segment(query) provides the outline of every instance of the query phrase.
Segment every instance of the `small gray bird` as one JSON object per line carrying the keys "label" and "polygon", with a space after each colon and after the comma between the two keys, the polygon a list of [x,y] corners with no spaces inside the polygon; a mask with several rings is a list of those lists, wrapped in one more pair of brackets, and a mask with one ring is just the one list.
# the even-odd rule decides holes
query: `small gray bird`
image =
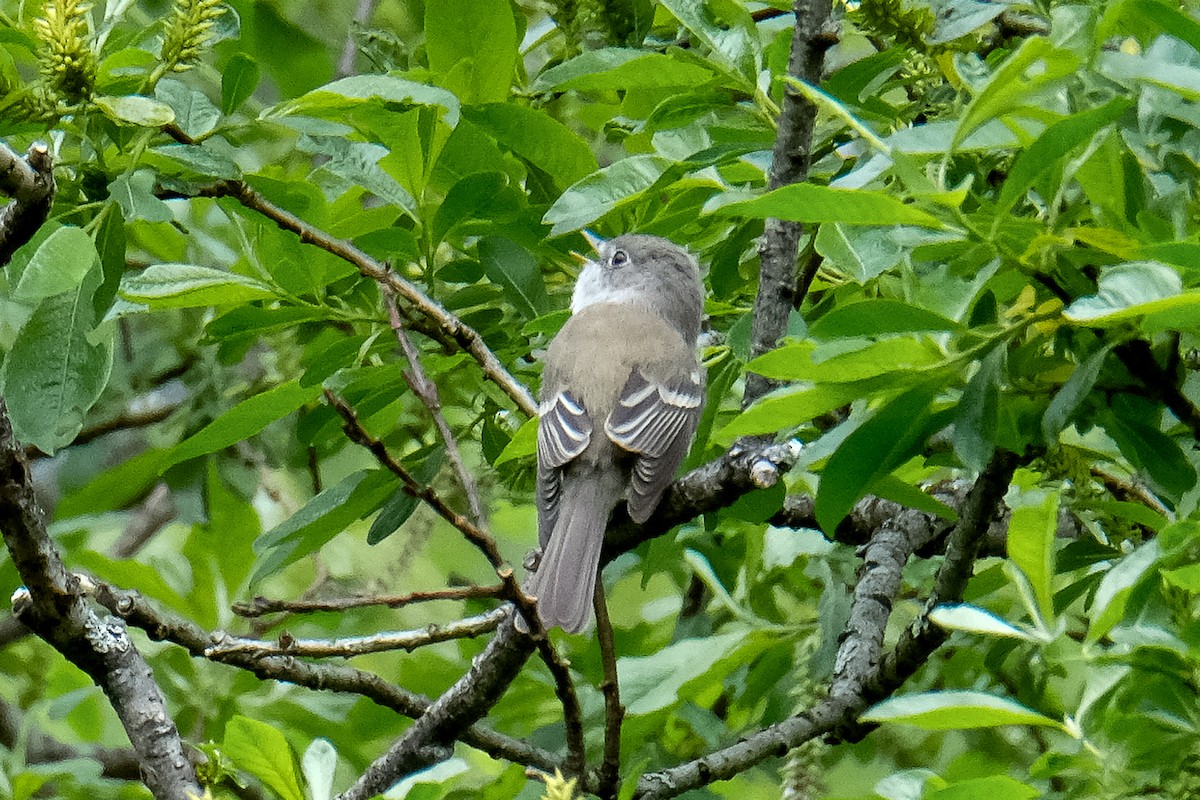
{"label": "small gray bird", "polygon": [[650,516],[685,458],[697,428],[704,399],[704,380],[696,352],[703,311],[702,288],[696,262],[682,249],[663,238],[645,235],[624,235],[606,242],[588,236],[599,257],[585,263],[573,293],[570,318],[549,346],[545,362],[539,411],[537,497],[541,562],[525,583],[528,592],[537,597],[543,625],[577,633],[588,625],[602,544],[610,514],[620,500],[626,499],[630,517],[640,524]]}

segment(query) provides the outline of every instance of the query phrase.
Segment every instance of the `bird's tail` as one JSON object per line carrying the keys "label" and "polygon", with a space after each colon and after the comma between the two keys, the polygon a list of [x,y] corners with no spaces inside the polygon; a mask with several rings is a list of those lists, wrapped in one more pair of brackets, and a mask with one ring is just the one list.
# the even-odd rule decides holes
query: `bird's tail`
{"label": "bird's tail", "polygon": [[570,480],[564,485],[559,514],[537,570],[526,581],[526,591],[537,597],[540,615],[545,628],[560,627],[569,633],[578,633],[590,623],[592,602],[600,555],[609,516],[616,501],[617,489],[606,485],[602,477],[591,475]]}

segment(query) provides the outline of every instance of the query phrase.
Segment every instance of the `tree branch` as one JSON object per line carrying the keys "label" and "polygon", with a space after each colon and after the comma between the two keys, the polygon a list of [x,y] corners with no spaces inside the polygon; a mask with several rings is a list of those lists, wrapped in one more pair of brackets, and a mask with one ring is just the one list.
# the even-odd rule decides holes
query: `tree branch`
{"label": "tree branch", "polygon": [[[928,613],[938,604],[960,600],[980,545],[997,511],[1018,460],[1010,453],[998,452],[972,488],[962,513],[948,540],[947,555],[940,568],[925,611],[887,657],[877,661],[877,641],[881,642],[889,614],[879,612],[878,592],[895,592],[903,562],[919,542],[911,538],[924,528],[918,519],[912,531],[898,525],[871,544],[859,583],[868,585],[856,591],[851,623],[837,653],[838,669],[829,695],[806,711],[748,737],[736,744],[675,767],[641,776],[635,796],[639,800],[669,798],[733,776],[769,757],[782,757],[791,749],[820,735],[837,734],[843,738],[864,733],[869,727],[855,725],[856,717],[872,703],[882,699],[899,687],[945,639],[945,633],[929,620]],[[891,594],[884,599],[890,609]]]}
{"label": "tree branch", "polygon": [[[759,243],[760,275],[752,322],[751,355],[756,356],[774,349],[786,330],[790,312],[807,291],[811,273],[798,285],[796,266],[800,240],[804,232],[804,224],[771,218],[766,221],[764,233]],[[774,189],[806,180],[811,160],[812,140],[817,112],[817,107],[786,82],[767,188]],[[836,41],[827,29],[831,8],[831,0],[794,0],[795,20],[787,73],[814,86],[821,81],[825,51]],[[749,372],[742,404],[747,406],[771,389],[772,381]]]}
{"label": "tree branch", "polygon": [[[331,691],[362,696],[381,706],[413,719],[422,716],[432,705],[430,700],[386,681],[374,674],[346,666],[305,662],[290,656],[257,657],[235,652],[212,657],[212,661],[245,670],[265,680],[277,680],[319,691]],[[218,637],[186,619],[154,608],[138,592],[125,590],[97,581],[95,588],[95,599],[112,613],[145,632],[153,641],[168,641],[182,647],[194,657],[205,658],[205,653]],[[461,733],[460,741],[494,757],[552,772],[559,764],[554,755],[480,725],[471,725]]]}
{"label": "tree branch", "polygon": [[417,603],[439,600],[459,600],[497,598],[504,596],[504,587],[499,585],[458,587],[439,590],[413,592],[402,595],[386,595],[364,596],[315,600],[279,600],[258,596],[249,601],[245,601],[234,604],[233,611],[240,616],[250,618],[275,613],[304,613],[338,611],[375,606],[385,606],[394,609]]}
{"label": "tree branch", "polygon": [[[356,267],[361,274],[388,288],[436,325],[438,329],[474,358],[481,368],[485,377],[500,387],[526,416],[535,417],[537,406],[529,390],[507,371],[479,334],[422,292],[413,284],[347,241],[332,236],[271,202],[243,181],[234,180],[220,182],[204,189],[199,196],[233,198],[246,207],[272,220],[281,228],[295,233],[303,243],[312,244],[342,259]],[[189,137],[176,135],[182,143],[192,143]]]}
{"label": "tree branch", "polygon": [[14,595],[14,609],[23,623],[88,675],[106,694],[127,732],[141,768],[142,780],[159,800],[187,800],[201,791],[179,733],[167,712],[166,701],[150,669],[130,639],[124,625],[111,618],[101,619],[85,602],[78,578],[67,571],[40,515],[29,476],[28,462],[14,438],[4,403],[0,399],[0,532],[25,586]]}
{"label": "tree branch", "polygon": [[385,754],[375,760],[351,787],[338,796],[336,800],[366,800],[385,791],[400,779],[449,757],[453,743],[497,702],[533,651],[535,644],[532,638],[517,631],[510,616],[502,623],[496,636],[463,676],[433,704]]}
{"label": "tree branch", "polygon": [[620,787],[620,736],[625,710],[620,700],[616,653],[613,632],[602,581],[597,581],[594,594],[594,606],[597,628],[597,638],[600,650],[604,676],[601,688],[605,703],[605,721],[604,754],[599,772],[597,793],[601,800],[616,800]]}
{"label": "tree branch", "polygon": [[25,157],[19,156],[4,143],[0,141],[0,192],[13,199],[0,212],[0,268],[8,264],[16,250],[29,241],[48,217],[55,190],[52,157],[46,145],[39,143],[32,144]]}

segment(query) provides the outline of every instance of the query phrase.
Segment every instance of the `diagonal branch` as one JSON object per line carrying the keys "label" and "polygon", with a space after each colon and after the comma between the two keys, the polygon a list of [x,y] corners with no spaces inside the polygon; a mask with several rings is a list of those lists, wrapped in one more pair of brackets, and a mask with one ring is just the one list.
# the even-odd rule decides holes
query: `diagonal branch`
{"label": "diagonal branch", "polygon": [[8,264],[16,250],[30,240],[48,217],[55,190],[52,157],[46,145],[39,143],[32,145],[23,159],[0,141],[0,192],[14,199],[0,211],[0,267]]}
{"label": "diagonal branch", "polygon": [[892,652],[877,662],[875,640],[882,641],[888,615],[875,613],[878,600],[872,594],[898,586],[898,570],[919,542],[899,530],[884,535],[867,550],[873,557],[865,562],[860,584],[868,583],[862,592],[856,591],[852,623],[838,650],[838,671],[829,695],[806,711],[743,739],[737,744],[666,770],[643,775],[634,796],[640,800],[669,798],[733,776],[770,757],[780,757],[802,743],[830,733],[845,738],[862,735],[870,727],[855,725],[857,717],[872,703],[882,699],[899,687],[945,639],[945,632],[935,626],[927,615],[938,604],[960,600],[982,541],[999,507],[1017,464],[1016,455],[998,452],[973,486],[960,517],[949,536],[947,551],[925,610]]}
{"label": "diagonal branch", "polygon": [[[817,261],[798,278],[796,271],[799,243],[804,233],[804,224],[771,218],[767,220],[759,245],[760,275],[752,322],[751,355],[756,356],[774,349],[786,331],[789,314],[807,292]],[[768,189],[774,189],[806,180],[809,172],[817,107],[785,81],[784,96],[768,179]],[[827,29],[832,5],[831,0],[795,0],[793,7],[795,19],[787,73],[812,85],[819,83],[822,75],[825,52],[836,41]],[[742,405],[748,405],[771,389],[772,382],[751,372],[748,376]]]}
{"label": "diagonal branch", "polygon": [[[436,325],[438,329],[474,358],[481,368],[486,379],[490,380],[509,396],[521,411],[530,417],[535,416],[537,407],[528,389],[508,372],[477,331],[470,327],[422,292],[418,287],[347,241],[337,238],[310,224],[270,201],[243,181],[231,180],[217,183],[203,190],[199,196],[233,198],[247,208],[259,213],[276,223],[281,228],[295,233],[303,243],[312,244],[350,263],[364,276],[370,278],[391,291]],[[191,143],[190,138],[169,130],[183,143]]]}

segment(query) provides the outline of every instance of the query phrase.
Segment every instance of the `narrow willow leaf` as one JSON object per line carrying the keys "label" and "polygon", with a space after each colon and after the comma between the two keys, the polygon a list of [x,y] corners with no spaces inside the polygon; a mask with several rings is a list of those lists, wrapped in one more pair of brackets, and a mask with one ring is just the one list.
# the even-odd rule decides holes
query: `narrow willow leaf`
{"label": "narrow willow leaf", "polygon": [[999,637],[1020,639],[1028,641],[1036,641],[1028,633],[991,613],[981,608],[967,604],[938,605],[929,615],[930,620],[939,626],[946,629]]}
{"label": "narrow willow leaf", "polygon": [[870,298],[865,300],[835,306],[827,313],[810,324],[809,332],[814,338],[823,339],[875,336],[923,331],[952,331],[962,329],[961,324],[939,314],[905,301],[887,298]]}
{"label": "narrow willow leaf", "polygon": [[1061,497],[1059,491],[1029,490],[1016,495],[1010,504],[1012,510],[1007,543],[1009,557],[1020,569],[1032,586],[1042,620],[1054,619],[1053,582],[1055,571],[1055,539],[1058,527],[1058,515]]}
{"label": "narrow willow leaf", "polygon": [[552,177],[557,185],[564,189],[598,169],[598,164],[588,144],[579,136],[560,122],[538,109],[505,103],[495,103],[467,110],[464,115],[503,145]]}
{"label": "narrow willow leaf", "polygon": [[317,386],[306,387],[291,381],[242,401],[174,448],[170,459],[171,463],[178,463],[225,448],[258,434],[269,424],[288,415],[316,398],[320,391]]}
{"label": "narrow willow leaf", "polygon": [[539,75],[532,86],[535,91],[563,91],[567,90],[594,91],[696,87],[708,84],[714,77],[714,71],[698,63],[662,53],[646,53],[640,49],[606,48],[587,52],[549,69]]}
{"label": "narrow willow leaf", "polygon": [[274,297],[274,292],[265,284],[243,275],[191,264],[155,264],[138,273],[128,275],[122,282],[120,293],[126,300],[144,305],[153,310],[169,308],[200,307],[214,305],[231,305]]}
{"label": "narrow willow leaf", "polygon": [[555,236],[579,229],[597,220],[621,204],[633,198],[655,183],[671,164],[666,158],[643,154],[624,158],[586,177],[563,192],[545,213],[542,221],[552,225],[551,235]]}
{"label": "narrow willow leaf", "polygon": [[106,386],[113,362],[111,326],[105,327],[98,336],[94,331],[93,293],[99,281],[98,272],[92,272],[71,291],[44,299],[21,328],[6,358],[2,395],[5,399],[17,438],[50,454],[70,443],[82,428],[85,416]]}
{"label": "narrow willow leaf", "polygon": [[776,189],[756,198],[721,205],[712,203],[705,209],[721,216],[738,216],[754,218],[775,218],[799,222],[818,223],[840,223],[848,225],[913,225],[931,228],[943,228],[943,224],[934,216],[914,206],[906,204],[893,195],[880,191],[838,189],[804,183],[799,183]]}
{"label": "narrow willow leaf", "polygon": [[860,498],[868,492],[874,481],[888,474],[914,454],[923,443],[939,415],[933,415],[930,406],[940,387],[927,383],[912,388],[887,403],[842,442],[824,468],[815,504],[815,513],[823,531],[832,532]]}
{"label": "narrow willow leaf", "polygon": [[1108,345],[1092,355],[1075,369],[1051,401],[1044,415],[1042,425],[1043,435],[1049,443],[1055,442],[1059,434],[1068,424],[1091,392],[1112,346]]}
{"label": "narrow willow leaf", "polygon": [[913,725],[928,730],[957,730],[1015,725],[1031,725],[1062,728],[1061,723],[1012,700],[976,691],[936,691],[892,697],[870,708],[860,717],[860,721],[901,723]]}
{"label": "narrow willow leaf", "polygon": [[1016,159],[1005,180],[997,203],[996,214],[1004,214],[1010,210],[1041,175],[1053,168],[1060,159],[1090,139],[1106,125],[1115,120],[1131,107],[1131,102],[1127,98],[1118,97],[1101,107],[1077,113],[1050,126]]}
{"label": "narrow willow leaf", "polygon": [[116,97],[110,96],[96,96],[93,101],[105,114],[116,122],[154,128],[161,127],[175,121],[175,114],[171,107],[164,102],[137,95]]}
{"label": "narrow willow leaf", "polygon": [[221,112],[227,115],[232,113],[253,94],[261,78],[261,72],[257,62],[245,54],[239,52],[229,59],[222,72],[221,89]]}
{"label": "narrow willow leaf", "polygon": [[1095,593],[1090,610],[1090,623],[1087,636],[1089,642],[1098,641],[1123,619],[1129,598],[1136,586],[1151,573],[1159,560],[1160,550],[1156,539],[1143,544],[1131,554],[1123,557],[1106,573]]}
{"label": "narrow willow leaf", "polygon": [[1090,325],[1119,323],[1173,304],[1200,306],[1200,293],[1182,294],[1182,281],[1178,271],[1158,262],[1143,261],[1115,265],[1104,270],[1099,279],[1096,294],[1080,298],[1064,308],[1064,314],[1068,319]]}
{"label": "narrow willow leaf", "polygon": [[478,242],[479,257],[490,280],[503,288],[507,300],[526,319],[534,319],[551,310],[551,303],[545,287],[543,275],[533,255],[512,241],[502,237],[485,237]]}

